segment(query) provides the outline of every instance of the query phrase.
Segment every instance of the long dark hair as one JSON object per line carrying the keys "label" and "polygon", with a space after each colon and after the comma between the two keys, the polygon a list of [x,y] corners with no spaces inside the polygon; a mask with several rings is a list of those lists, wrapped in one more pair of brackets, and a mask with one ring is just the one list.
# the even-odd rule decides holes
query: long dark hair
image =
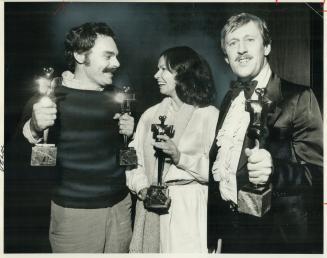
{"label": "long dark hair", "polygon": [[216,93],[210,68],[207,62],[195,51],[191,48],[186,46],[180,46],[171,48],[170,48],[161,53],[160,57],[164,58],[167,67],[170,72],[175,72],[176,90],[177,95],[183,102],[194,106],[203,107],[213,104],[216,96]]}

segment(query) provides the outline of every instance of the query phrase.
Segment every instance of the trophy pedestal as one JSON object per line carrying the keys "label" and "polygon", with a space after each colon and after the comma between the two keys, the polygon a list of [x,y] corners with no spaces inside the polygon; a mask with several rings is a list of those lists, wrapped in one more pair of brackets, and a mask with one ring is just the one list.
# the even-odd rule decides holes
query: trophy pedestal
{"label": "trophy pedestal", "polygon": [[251,215],[258,217],[262,217],[265,213],[269,211],[271,207],[271,199],[272,193],[271,189],[268,185],[255,187],[253,184],[248,184],[243,187],[238,193],[238,212],[243,213]]}
{"label": "trophy pedestal", "polygon": [[147,210],[153,211],[159,214],[167,214],[171,203],[171,200],[169,196],[168,198],[168,190],[167,186],[157,185],[151,185],[148,190],[147,193],[146,198],[144,201],[144,205]]}
{"label": "trophy pedestal", "polygon": [[137,164],[137,157],[135,149],[131,147],[127,147],[119,150],[119,165],[122,166],[136,166]]}
{"label": "trophy pedestal", "polygon": [[37,144],[32,148],[31,161],[31,166],[56,166],[57,149],[55,145],[56,144]]}

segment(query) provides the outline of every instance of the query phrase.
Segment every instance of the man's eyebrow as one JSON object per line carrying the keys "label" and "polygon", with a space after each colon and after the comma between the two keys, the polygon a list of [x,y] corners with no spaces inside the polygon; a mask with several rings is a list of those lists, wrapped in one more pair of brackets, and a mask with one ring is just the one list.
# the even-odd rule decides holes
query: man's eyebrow
{"label": "man's eyebrow", "polygon": [[256,35],[254,34],[247,34],[243,37],[254,37]]}
{"label": "man's eyebrow", "polygon": [[226,41],[229,42],[233,40],[240,40],[238,38],[234,37],[231,38]]}
{"label": "man's eyebrow", "polygon": [[104,54],[111,55],[117,55],[119,54],[112,51],[105,51]]}

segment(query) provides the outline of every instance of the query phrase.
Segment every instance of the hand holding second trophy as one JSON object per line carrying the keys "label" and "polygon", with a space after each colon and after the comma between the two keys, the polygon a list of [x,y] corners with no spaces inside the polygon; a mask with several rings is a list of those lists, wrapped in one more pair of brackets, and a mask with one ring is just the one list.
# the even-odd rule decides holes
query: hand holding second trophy
{"label": "hand holding second trophy", "polygon": [[[123,145],[120,149],[118,155],[118,162],[120,166],[124,166],[125,167],[129,166],[132,167],[137,165],[137,156],[136,152],[134,148],[128,146],[128,136],[123,132],[119,132],[123,134]],[[116,95],[116,101],[120,103],[121,109],[121,114],[119,119],[124,119],[123,118],[122,115],[126,114],[130,115],[131,113],[131,102],[136,101],[135,95],[129,87],[123,87],[123,91]],[[120,120],[119,125],[122,121]],[[119,117],[113,117],[115,118],[113,119],[117,118]]]}

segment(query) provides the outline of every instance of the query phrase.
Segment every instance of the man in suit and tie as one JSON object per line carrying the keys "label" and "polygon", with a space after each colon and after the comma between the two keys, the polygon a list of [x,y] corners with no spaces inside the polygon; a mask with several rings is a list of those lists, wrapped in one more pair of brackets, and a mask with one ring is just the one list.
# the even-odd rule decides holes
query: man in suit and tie
{"label": "man in suit and tie", "polygon": [[[322,118],[317,101],[310,87],[299,85],[283,80],[271,70],[268,61],[268,56],[271,50],[271,40],[266,23],[258,17],[251,14],[241,13],[230,18],[222,29],[221,36],[221,45],[226,61],[237,78],[223,100],[217,128],[217,137],[210,154],[211,160],[211,169],[209,187],[208,234],[208,249],[216,248],[217,240],[222,239],[222,252],[233,253],[293,253],[312,252],[311,242],[322,241],[322,217],[316,204],[322,203],[322,170],[323,165]],[[250,120],[250,114],[245,109],[246,99],[257,100],[259,95],[253,89],[263,89],[267,98],[273,102],[274,108],[267,118],[268,135],[264,146],[258,147],[256,141],[248,136],[248,131]],[[261,217],[245,214],[239,211],[239,190],[250,182],[256,185],[268,184],[272,186],[271,210]],[[311,216],[320,222],[317,227],[311,227]]]}

